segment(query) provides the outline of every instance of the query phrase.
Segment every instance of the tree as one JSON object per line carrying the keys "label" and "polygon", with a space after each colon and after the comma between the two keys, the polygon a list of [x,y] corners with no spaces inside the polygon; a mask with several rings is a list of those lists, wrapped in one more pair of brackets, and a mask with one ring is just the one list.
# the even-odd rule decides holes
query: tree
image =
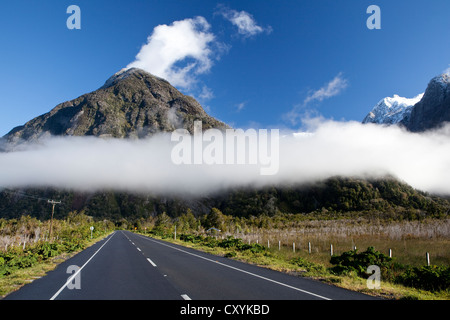
{"label": "tree", "polygon": [[158,215],[155,223],[155,227],[158,228],[167,228],[171,227],[172,221],[172,219],[165,213],[167,212],[164,212]]}
{"label": "tree", "polygon": [[220,230],[224,230],[226,218],[224,214],[218,209],[216,208],[212,208],[210,212],[206,217],[204,224],[205,229],[216,228]]}
{"label": "tree", "polygon": [[196,230],[198,228],[198,224],[197,220],[192,212],[193,211],[189,208],[188,208],[186,213],[183,213],[178,219],[177,227],[178,225],[180,231]]}

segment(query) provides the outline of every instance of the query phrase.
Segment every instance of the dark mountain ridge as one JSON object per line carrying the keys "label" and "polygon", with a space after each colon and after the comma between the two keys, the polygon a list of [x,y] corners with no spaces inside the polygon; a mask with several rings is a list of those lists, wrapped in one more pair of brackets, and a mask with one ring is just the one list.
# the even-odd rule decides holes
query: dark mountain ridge
{"label": "dark mountain ridge", "polygon": [[434,78],[430,81],[422,98],[412,109],[410,116],[402,121],[402,123],[410,132],[421,132],[433,129],[437,129],[446,123],[450,122],[450,78],[447,74],[443,74]]}
{"label": "dark mountain ridge", "polygon": [[117,73],[108,79],[102,87],[95,91],[58,105],[50,111],[29,121],[25,125],[14,128],[2,138],[8,143],[13,144],[23,140],[32,141],[48,135],[59,136],[91,136],[121,138],[145,138],[157,132],[169,132],[179,128],[184,128],[192,133],[194,120],[201,120],[204,129],[213,128],[227,128],[227,125],[209,116],[195,99],[180,92],[172,86],[165,80],[139,69],[131,68]]}
{"label": "dark mountain ridge", "polygon": [[447,74],[442,74],[430,80],[424,93],[414,98],[409,99],[397,96],[384,98],[367,115],[361,123],[375,123],[383,125],[398,125],[405,128],[411,132],[424,132],[428,130],[438,129],[446,124],[450,122],[450,76]]}

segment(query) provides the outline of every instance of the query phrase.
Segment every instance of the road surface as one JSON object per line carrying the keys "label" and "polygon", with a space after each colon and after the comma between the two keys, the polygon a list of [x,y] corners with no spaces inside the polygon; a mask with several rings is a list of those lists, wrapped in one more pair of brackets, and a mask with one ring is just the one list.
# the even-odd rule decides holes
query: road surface
{"label": "road surface", "polygon": [[194,250],[127,231],[117,231],[64,262],[51,272],[5,297],[5,300],[236,300],[357,300],[374,299],[373,297],[343,289],[306,278],[298,277]]}

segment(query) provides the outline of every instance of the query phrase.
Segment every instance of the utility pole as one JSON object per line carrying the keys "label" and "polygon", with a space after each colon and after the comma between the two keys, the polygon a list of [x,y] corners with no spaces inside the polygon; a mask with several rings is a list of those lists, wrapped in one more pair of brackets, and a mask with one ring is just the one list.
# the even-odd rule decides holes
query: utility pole
{"label": "utility pole", "polygon": [[60,204],[62,202],[60,201],[48,200],[48,203],[52,204],[52,210],[50,226],[49,235],[49,241],[51,241],[52,233],[52,228],[53,218],[55,206],[56,204]]}

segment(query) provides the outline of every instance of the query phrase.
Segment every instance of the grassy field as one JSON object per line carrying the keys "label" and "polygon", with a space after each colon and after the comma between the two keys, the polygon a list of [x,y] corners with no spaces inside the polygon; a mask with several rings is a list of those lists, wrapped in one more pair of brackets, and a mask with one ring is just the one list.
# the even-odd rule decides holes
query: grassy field
{"label": "grassy field", "polygon": [[[286,253],[293,252],[293,242],[295,245],[295,251],[296,255],[307,257],[313,261],[329,266],[330,248],[332,244],[334,254],[339,254],[355,248],[364,250],[371,246],[389,256],[390,249],[393,257],[400,263],[415,266],[427,265],[426,255],[428,251],[431,264],[438,265],[450,265],[450,219],[443,220],[431,219],[420,221],[386,222],[380,221],[376,223],[362,220],[357,221],[351,220],[337,220],[305,221],[294,228],[280,230],[272,229],[255,229],[245,233],[228,234],[242,239],[247,243],[258,243],[267,247],[269,245],[271,250],[278,250],[280,241],[280,249]],[[311,248],[309,253],[309,243]]]}

